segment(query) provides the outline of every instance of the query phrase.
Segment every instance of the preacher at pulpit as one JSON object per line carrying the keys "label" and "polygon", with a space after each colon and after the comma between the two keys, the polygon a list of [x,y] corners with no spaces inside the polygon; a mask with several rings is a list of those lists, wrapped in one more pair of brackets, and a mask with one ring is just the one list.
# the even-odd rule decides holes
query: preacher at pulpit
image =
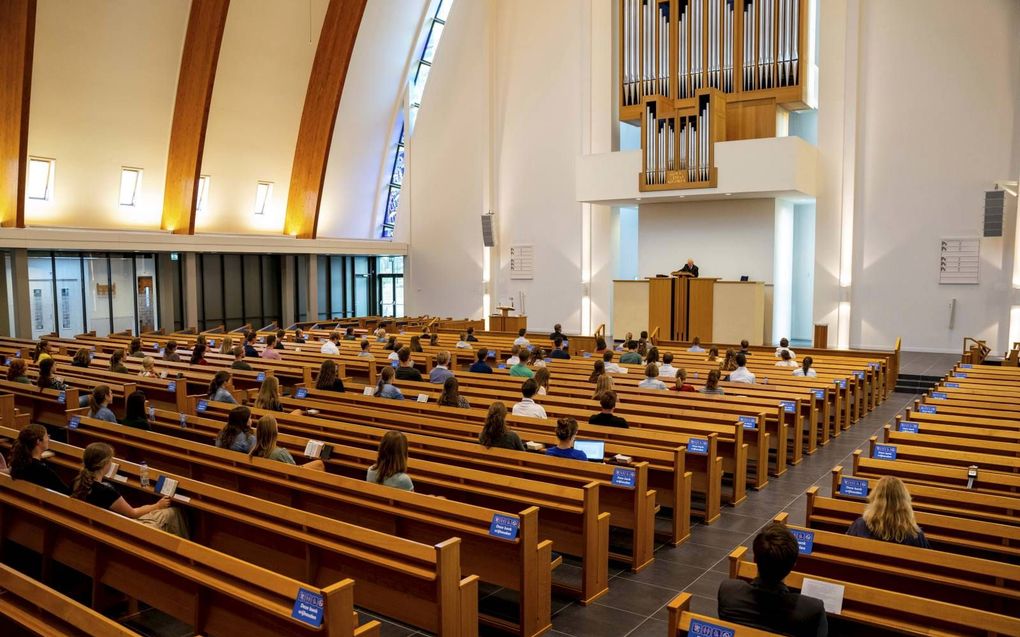
{"label": "preacher at pulpit", "polygon": [[672,273],[675,276],[679,275],[682,273],[686,273],[695,278],[699,277],[699,268],[695,264],[693,259],[688,259],[685,266],[679,270]]}

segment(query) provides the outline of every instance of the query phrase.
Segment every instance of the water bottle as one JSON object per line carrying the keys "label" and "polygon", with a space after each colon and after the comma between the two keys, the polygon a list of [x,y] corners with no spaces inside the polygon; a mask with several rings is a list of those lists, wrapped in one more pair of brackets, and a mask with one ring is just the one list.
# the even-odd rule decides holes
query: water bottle
{"label": "water bottle", "polygon": [[151,406],[148,409],[148,418],[150,422],[154,422],[155,420],[155,408]]}
{"label": "water bottle", "polygon": [[697,379],[699,378],[699,373],[700,372],[696,371],[694,373],[694,378]]}
{"label": "water bottle", "polygon": [[763,382],[763,384],[767,385],[768,383],[768,378],[766,377],[764,377]]}
{"label": "water bottle", "polygon": [[139,469],[139,475],[140,483],[143,488],[148,488],[150,483],[149,480],[149,472],[147,464],[145,461],[141,461]]}

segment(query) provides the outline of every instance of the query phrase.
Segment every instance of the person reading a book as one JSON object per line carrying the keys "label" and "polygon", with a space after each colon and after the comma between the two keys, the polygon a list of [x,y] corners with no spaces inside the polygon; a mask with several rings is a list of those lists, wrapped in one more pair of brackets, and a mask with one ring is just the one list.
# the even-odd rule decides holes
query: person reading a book
{"label": "person reading a book", "polygon": [[131,506],[121,495],[115,486],[105,480],[111,472],[114,456],[114,448],[105,443],[98,442],[89,444],[83,452],[81,469],[73,482],[71,497],[81,500],[139,522],[147,526],[184,538],[188,537],[186,520],[181,510],[171,506],[171,497],[165,496],[154,503],[136,507]]}
{"label": "person reading a book", "polygon": [[[255,442],[248,453],[249,459],[258,457],[293,465],[297,464],[289,451],[277,445],[278,437],[278,427],[276,419],[272,414],[266,414],[259,419],[256,432]],[[309,469],[324,471],[325,467],[322,459],[314,459],[300,466]]]}

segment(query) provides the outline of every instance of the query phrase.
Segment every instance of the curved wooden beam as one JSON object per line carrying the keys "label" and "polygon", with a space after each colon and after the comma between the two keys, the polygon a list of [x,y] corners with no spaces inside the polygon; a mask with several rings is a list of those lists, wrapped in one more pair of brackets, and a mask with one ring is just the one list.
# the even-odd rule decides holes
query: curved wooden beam
{"label": "curved wooden beam", "polygon": [[161,227],[176,234],[194,234],[198,187],[208,118],[216,69],[230,0],[192,0],[188,25],[181,60],[170,139]]}
{"label": "curved wooden beam", "polygon": [[295,151],[289,190],[284,233],[301,238],[315,239],[325,174],[337,113],[350,60],[367,0],[330,0],[322,27],[316,53],[310,75]]}
{"label": "curved wooden beam", "polygon": [[37,1],[33,0],[0,0],[0,226],[25,228],[25,201],[28,158],[28,134],[30,97]]}

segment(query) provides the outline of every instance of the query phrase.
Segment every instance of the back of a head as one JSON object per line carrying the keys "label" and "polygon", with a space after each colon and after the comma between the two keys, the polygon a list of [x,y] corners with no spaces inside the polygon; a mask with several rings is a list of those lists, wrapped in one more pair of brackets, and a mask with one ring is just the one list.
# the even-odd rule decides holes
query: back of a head
{"label": "back of a head", "polygon": [[610,390],[603,393],[599,400],[601,408],[604,410],[609,410],[614,409],[617,403],[617,395],[615,391]]}
{"label": "back of a head", "polygon": [[362,351],[368,351],[370,344],[368,340],[362,340],[360,346]]}
{"label": "back of a head", "polygon": [[693,345],[700,345],[701,341],[699,336],[695,336],[693,339]]}
{"label": "back of a head", "polygon": [[559,336],[557,336],[553,341],[554,345],[557,349],[561,348],[563,343],[563,338]]}
{"label": "back of a head", "polygon": [[231,352],[235,359],[241,359],[244,355],[244,351],[243,347],[239,346],[234,346]]}
{"label": "back of a head", "polygon": [[754,560],[758,568],[758,576],[764,582],[775,584],[781,582],[792,570],[796,562],[798,554],[798,545],[794,536],[783,523],[773,522],[764,527],[755,538],[753,544]]}
{"label": "back of a head", "polygon": [[443,366],[447,366],[450,362],[450,356],[449,352],[441,351],[436,356],[437,364]]}
{"label": "back of a head", "polygon": [[578,430],[578,424],[575,418],[561,418],[557,420],[555,433],[558,440],[563,441],[568,441],[576,435]]}
{"label": "back of a head", "polygon": [[720,371],[716,369],[712,369],[708,374],[706,382],[706,387],[711,388],[716,388],[721,377]]}
{"label": "back of a head", "polygon": [[271,334],[266,337],[266,343],[267,347],[271,347],[276,344],[277,337],[275,334]]}
{"label": "back of a head", "polygon": [[740,344],[742,349],[747,349],[749,346],[749,341],[745,339],[743,341],[742,339]]}
{"label": "back of a head", "polygon": [[480,440],[484,446],[489,447],[502,436],[505,430],[505,421],[507,414],[507,409],[504,403],[495,400],[489,407]]}
{"label": "back of a head", "polygon": [[329,340],[335,342],[340,340],[340,333],[336,331],[332,331],[329,336]]}
{"label": "back of a head", "polygon": [[802,362],[805,373],[810,369],[813,363],[813,358],[810,356],[806,356]]}
{"label": "back of a head", "polygon": [[674,359],[673,355],[671,353],[667,352],[662,356],[662,360],[664,364],[671,364]]}
{"label": "back of a head", "polygon": [[638,346],[637,342],[632,340],[631,340],[627,342],[626,347],[629,350],[636,350]]}
{"label": "back of a head", "polygon": [[411,350],[408,347],[402,347],[398,352],[398,360],[402,363],[407,363],[410,359]]}
{"label": "back of a head", "polygon": [[521,390],[522,396],[525,398],[532,398],[535,394],[537,392],[538,386],[537,382],[532,378],[528,378],[522,383]]}
{"label": "back of a head", "polygon": [[524,337],[526,333],[526,329],[524,328],[520,328],[518,331],[519,338],[520,337]]}
{"label": "back of a head", "polygon": [[478,362],[484,362],[486,359],[488,354],[488,350],[484,349],[479,349],[476,353],[476,358]]}
{"label": "back of a head", "polygon": [[870,532],[879,539],[887,541],[902,542],[917,536],[919,532],[912,507],[910,494],[903,482],[895,476],[883,476],[868,496],[868,503],[863,514],[864,519]]}
{"label": "back of a head", "polygon": [[257,423],[256,438],[256,442],[252,447],[248,456],[268,457],[271,452],[275,448],[278,435],[278,430],[276,418],[271,414],[266,414],[261,417]]}
{"label": "back of a head", "polygon": [[128,419],[143,418],[146,416],[145,411],[146,396],[142,390],[136,390],[127,397],[125,411],[125,417]]}
{"label": "back of a head", "polygon": [[644,330],[643,329],[640,333],[640,340],[647,340],[648,338],[648,332]]}
{"label": "back of a head", "polygon": [[787,361],[791,360],[791,356],[789,350],[785,349],[784,348],[781,352],[781,359],[785,361]]}
{"label": "back of a head", "polygon": [[603,361],[609,363],[607,362],[612,362],[614,355],[612,351],[611,350],[607,350],[607,351],[603,353]]}
{"label": "back of a head", "polygon": [[659,373],[658,365],[654,363],[647,363],[645,370],[645,376],[648,378],[654,378],[658,377]]}
{"label": "back of a head", "polygon": [[745,367],[747,362],[745,354],[741,353],[737,353],[735,357],[736,364],[740,367]]}
{"label": "back of a head", "polygon": [[374,466],[378,473],[378,482],[381,483],[386,479],[398,473],[407,472],[407,441],[403,433],[395,430],[389,430],[384,435],[379,445],[377,461]]}
{"label": "back of a head", "polygon": [[787,338],[783,337],[785,338],[781,338],[780,343],[780,347],[785,348],[789,346],[789,342]]}

